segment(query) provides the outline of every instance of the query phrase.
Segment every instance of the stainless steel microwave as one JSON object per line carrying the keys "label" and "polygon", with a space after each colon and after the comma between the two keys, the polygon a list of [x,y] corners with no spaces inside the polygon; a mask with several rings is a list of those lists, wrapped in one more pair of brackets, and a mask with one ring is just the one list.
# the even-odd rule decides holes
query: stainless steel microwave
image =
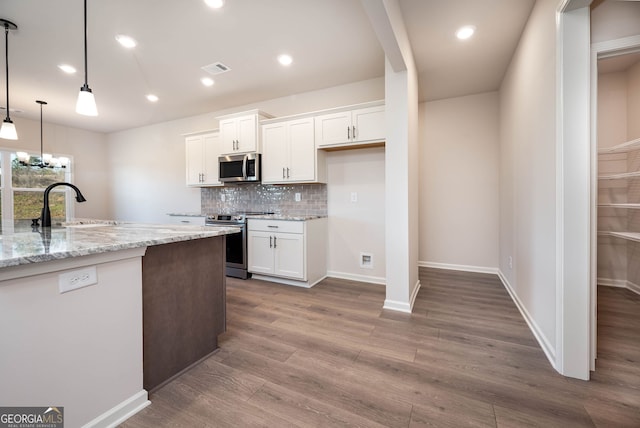
{"label": "stainless steel microwave", "polygon": [[219,158],[219,180],[222,182],[258,182],[261,178],[261,155],[257,153],[249,153],[244,154],[221,156]]}

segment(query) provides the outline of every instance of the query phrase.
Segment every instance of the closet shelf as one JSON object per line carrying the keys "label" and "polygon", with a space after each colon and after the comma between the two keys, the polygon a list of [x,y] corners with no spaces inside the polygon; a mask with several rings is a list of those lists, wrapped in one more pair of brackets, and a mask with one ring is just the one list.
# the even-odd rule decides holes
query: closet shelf
{"label": "closet shelf", "polygon": [[640,203],[618,203],[614,204],[598,204],[598,207],[608,207],[612,208],[631,209],[640,209]]}
{"label": "closet shelf", "polygon": [[599,231],[598,234],[601,235],[606,236],[610,236],[627,240],[636,242],[640,242],[640,233],[634,232],[623,232],[603,231]]}
{"label": "closet shelf", "polygon": [[640,171],[635,171],[637,172],[620,173],[614,174],[610,174],[602,175],[597,178],[600,180],[611,180],[624,179],[636,177],[640,177]]}
{"label": "closet shelf", "polygon": [[628,152],[634,150],[640,149],[640,138],[639,138],[611,147],[598,149],[598,153],[600,154],[623,153]]}

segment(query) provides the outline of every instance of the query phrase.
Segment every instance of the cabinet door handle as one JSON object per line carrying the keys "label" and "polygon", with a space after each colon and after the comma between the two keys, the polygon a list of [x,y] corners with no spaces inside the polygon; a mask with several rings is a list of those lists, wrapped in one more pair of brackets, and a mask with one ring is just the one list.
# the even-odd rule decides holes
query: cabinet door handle
{"label": "cabinet door handle", "polygon": [[277,237],[274,236],[273,239],[274,242],[273,245],[274,250],[277,246]]}
{"label": "cabinet door handle", "polygon": [[271,228],[276,228],[276,229],[280,226],[275,225],[269,225],[266,227]]}
{"label": "cabinet door handle", "polygon": [[287,178],[290,178],[290,170],[287,166],[286,171],[287,169]]}
{"label": "cabinet door handle", "polygon": [[348,139],[351,139],[350,132],[350,128],[348,125],[347,129]]}
{"label": "cabinet door handle", "polygon": [[352,136],[355,141],[356,138],[356,130],[355,126],[352,126]]}
{"label": "cabinet door handle", "polygon": [[285,169],[283,166],[282,171],[282,177],[284,180],[285,176]]}
{"label": "cabinet door handle", "polygon": [[273,238],[274,237],[270,236],[270,248],[273,248],[272,240]]}

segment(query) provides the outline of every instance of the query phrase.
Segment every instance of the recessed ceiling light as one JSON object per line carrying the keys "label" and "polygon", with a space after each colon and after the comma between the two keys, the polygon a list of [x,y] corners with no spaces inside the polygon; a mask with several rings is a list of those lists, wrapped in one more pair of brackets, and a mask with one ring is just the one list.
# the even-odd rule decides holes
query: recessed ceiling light
{"label": "recessed ceiling light", "polygon": [[214,84],[214,80],[210,78],[206,77],[203,77],[201,80],[202,84],[205,86],[211,86]]}
{"label": "recessed ceiling light", "polygon": [[207,5],[212,8],[218,9],[224,6],[224,0],[204,0]]}
{"label": "recessed ceiling light", "polygon": [[125,35],[116,35],[116,40],[124,47],[129,49],[134,48],[137,44],[136,40],[129,36]]}
{"label": "recessed ceiling light", "polygon": [[157,96],[153,94],[149,94],[147,95],[146,96],[147,100],[151,102],[157,102],[159,100],[158,96]]}
{"label": "recessed ceiling light", "polygon": [[291,56],[286,54],[283,54],[278,56],[278,60],[281,65],[287,66],[292,64],[292,60],[293,61]]}
{"label": "recessed ceiling light", "polygon": [[474,26],[468,25],[470,26],[464,26],[458,29],[456,33],[456,37],[461,40],[465,40],[470,38],[471,37],[472,37],[475,31],[476,27]]}
{"label": "recessed ceiling light", "polygon": [[72,66],[67,64],[62,64],[58,65],[58,67],[59,69],[68,74],[72,74],[76,73],[77,70]]}

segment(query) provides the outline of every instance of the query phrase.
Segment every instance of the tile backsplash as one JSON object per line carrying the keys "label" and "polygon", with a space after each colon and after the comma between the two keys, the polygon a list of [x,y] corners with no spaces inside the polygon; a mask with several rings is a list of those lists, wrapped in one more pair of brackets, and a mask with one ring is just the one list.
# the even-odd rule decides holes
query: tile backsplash
{"label": "tile backsplash", "polygon": [[[271,212],[284,215],[312,215],[327,216],[327,184],[309,184],[271,185],[251,183],[228,185],[221,187],[201,188],[201,208],[203,213],[265,212]],[[301,201],[295,201],[295,193],[300,193]]]}

